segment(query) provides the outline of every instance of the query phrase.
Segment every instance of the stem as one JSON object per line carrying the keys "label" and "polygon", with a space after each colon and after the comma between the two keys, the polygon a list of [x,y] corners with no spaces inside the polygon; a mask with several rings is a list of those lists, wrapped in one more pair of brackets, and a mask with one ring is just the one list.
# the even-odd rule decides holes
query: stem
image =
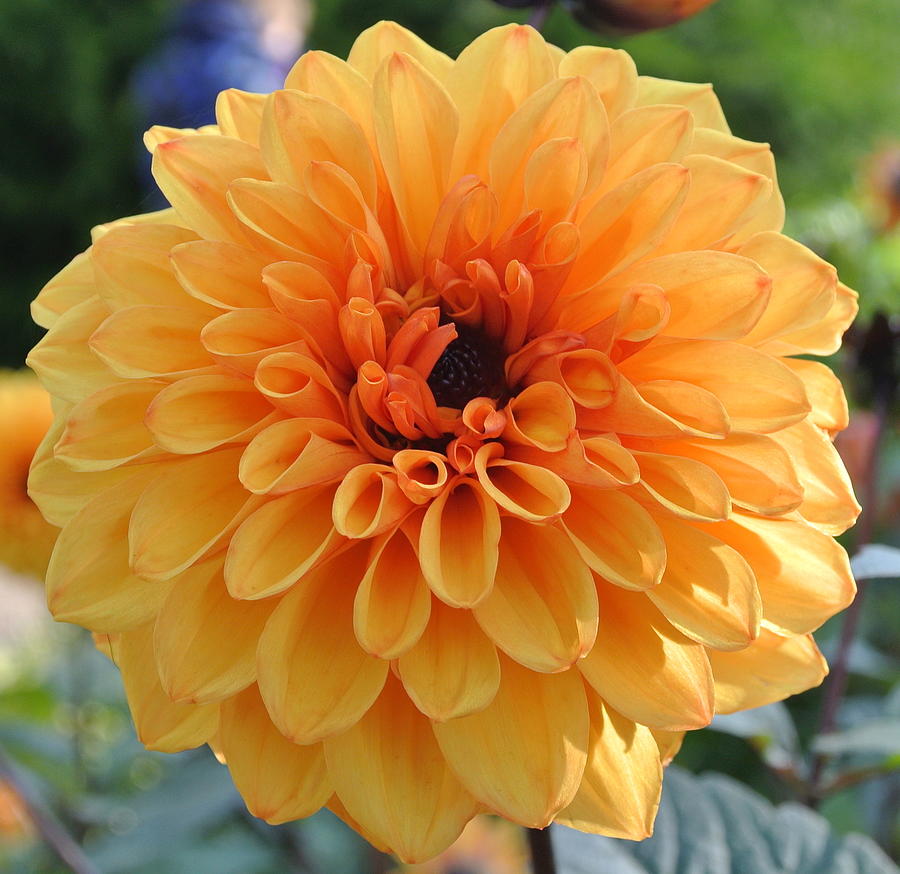
{"label": "stem", "polygon": [[544,829],[527,828],[526,833],[532,860],[532,868],[533,874],[556,874],[556,868],[549,826]]}
{"label": "stem", "polygon": [[102,874],[84,853],[79,845],[50,813],[46,811],[30,796],[4,752],[0,748],[0,778],[9,783],[19,797],[29,816],[47,844],[64,864],[75,874]]}
{"label": "stem", "polygon": [[[856,597],[846,612],[830,674],[825,689],[824,699],[817,734],[826,734],[834,729],[839,708],[848,683],[850,650],[859,624],[868,581],[862,579],[858,584]],[[888,412],[888,400],[882,396],[876,400],[876,422],[875,435],[862,486],[863,510],[857,531],[856,550],[872,541],[877,518],[877,485],[880,449],[887,422]],[[821,781],[826,756],[818,753],[813,759],[810,773],[807,805],[815,809],[821,801]]]}
{"label": "stem", "polygon": [[529,19],[528,24],[539,32],[542,31],[553,5],[554,0],[539,0],[534,9]]}

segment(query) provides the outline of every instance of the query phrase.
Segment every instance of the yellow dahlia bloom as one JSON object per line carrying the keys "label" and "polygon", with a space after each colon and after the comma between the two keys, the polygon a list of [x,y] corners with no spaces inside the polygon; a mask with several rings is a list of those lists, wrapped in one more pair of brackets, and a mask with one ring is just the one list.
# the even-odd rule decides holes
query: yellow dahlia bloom
{"label": "yellow dahlia bloom", "polygon": [[54,419],[50,399],[31,372],[0,371],[0,563],[14,571],[43,579],[57,533],[57,529],[47,523],[28,495],[27,484],[32,458]]}
{"label": "yellow dahlia bloom", "polygon": [[31,494],[62,532],[49,569],[46,594],[55,617],[99,631],[121,670],[139,736],[149,747],[173,751],[209,742],[222,755],[251,812],[276,824],[329,806],[374,843],[413,863],[437,855],[479,811],[540,828],[554,820],[606,834],[639,838],[651,832],[662,772],[683,731],[707,725],[713,714],[762,704],[816,685],[827,669],[808,633],[854,597],[846,556],[831,537],[853,523],[858,507],[829,437],[847,423],[841,385],[825,366],[796,355],[833,353],[857,305],[828,264],[780,233],[783,213],[770,149],[732,136],[710,87],[639,77],[625,52],[588,46],[565,54],[525,26],[488,31],[452,60],[393,23],[381,23],[359,36],[346,62],[315,50],[300,58],[280,92],[220,94],[216,129],[149,131],[155,177],[173,209],[96,228],[93,245],[50,282],[34,303],[35,318],[51,329],[28,359],[57,401],[58,417],[32,472]]}

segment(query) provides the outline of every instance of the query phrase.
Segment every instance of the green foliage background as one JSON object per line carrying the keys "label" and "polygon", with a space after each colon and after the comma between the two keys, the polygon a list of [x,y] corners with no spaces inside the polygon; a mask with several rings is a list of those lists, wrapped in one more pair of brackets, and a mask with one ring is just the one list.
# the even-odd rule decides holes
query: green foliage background
{"label": "green foliage background", "polygon": [[[896,0],[720,0],[706,12],[671,29],[625,38],[587,32],[557,7],[544,32],[565,49],[588,42],[626,47],[644,74],[714,83],[735,134],[773,144],[792,231],[838,265],[845,280],[861,292],[864,324],[876,308],[900,315],[900,243],[897,236],[877,238],[861,205],[860,182],[863,161],[883,143],[900,141],[900,67]],[[169,757],[144,752],[134,740],[114,671],[79,633],[64,628],[27,654],[0,657],[0,743],[14,759],[33,795],[77,834],[104,872],[200,872],[363,871],[368,863],[361,843],[327,814],[301,825],[271,829],[247,819],[221,767],[202,751]],[[5,125],[0,141],[0,236],[7,257],[0,295],[0,365],[18,366],[39,334],[28,318],[27,304],[42,284],[88,243],[91,225],[144,209],[137,164],[143,159],[128,90],[129,77],[140,59],[157,44],[175,0],[3,0],[0,7],[0,109]],[[794,799],[813,744],[821,696],[816,690],[747,723],[691,734],[678,763],[691,770],[725,772],[777,802]],[[308,45],[344,56],[357,32],[380,18],[394,18],[453,56],[483,29],[526,16],[484,0],[436,3],[425,0],[319,0]],[[895,857],[900,856],[900,732],[831,753],[829,777],[839,784],[821,809],[837,832],[867,832]],[[851,694],[842,710],[842,728],[852,731],[899,717],[900,611],[895,582],[873,581],[852,663]],[[0,871],[46,874],[62,870],[51,853],[37,846],[10,855],[0,849]],[[889,505],[900,493],[900,448],[895,434],[886,442],[878,500]],[[898,521],[886,515],[876,532],[879,539],[900,544]],[[862,406],[848,357],[833,363],[850,379],[852,404]],[[817,635],[827,651],[835,635],[834,623]],[[878,776],[853,782],[868,769]]]}

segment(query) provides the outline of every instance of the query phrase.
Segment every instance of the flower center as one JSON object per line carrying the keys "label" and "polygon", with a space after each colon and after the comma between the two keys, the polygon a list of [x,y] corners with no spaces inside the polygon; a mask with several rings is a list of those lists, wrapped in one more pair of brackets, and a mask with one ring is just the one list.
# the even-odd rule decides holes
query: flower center
{"label": "flower center", "polygon": [[457,325],[458,336],[447,347],[432,369],[427,381],[438,406],[462,409],[468,401],[476,397],[490,397],[498,400],[505,392],[504,357],[502,349],[497,342],[479,331],[462,325]]}

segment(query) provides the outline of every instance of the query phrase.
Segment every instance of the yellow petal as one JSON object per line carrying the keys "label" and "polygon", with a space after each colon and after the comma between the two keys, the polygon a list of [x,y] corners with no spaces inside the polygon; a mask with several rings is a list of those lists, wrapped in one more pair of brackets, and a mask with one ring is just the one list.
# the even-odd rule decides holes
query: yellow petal
{"label": "yellow petal", "polygon": [[220,92],[216,100],[215,109],[218,126],[222,136],[236,138],[254,146],[258,146],[262,116],[266,98],[264,94],[253,93],[234,88],[230,88]]}
{"label": "yellow petal", "polygon": [[42,327],[50,329],[63,314],[96,294],[92,248],[78,254],[45,284],[31,304],[31,314],[34,321]]}
{"label": "yellow petal", "polygon": [[423,519],[418,549],[422,571],[431,589],[438,598],[453,607],[472,607],[487,597],[493,585],[498,561],[498,546],[501,534],[500,519],[496,504],[477,483],[466,477],[460,477],[451,483],[429,506]]}
{"label": "yellow petal", "polygon": [[219,721],[219,704],[198,705],[186,702],[172,703],[163,690],[157,675],[153,652],[153,625],[149,624],[132,631],[123,632],[110,643],[113,661],[120,667],[129,708],[138,738],[148,749],[171,753],[197,747],[209,741],[217,733]]}
{"label": "yellow petal", "polygon": [[[668,340],[657,342],[644,348],[620,364],[620,368],[626,377],[635,381],[666,379],[688,382],[707,390],[716,396],[724,406],[735,429],[766,433],[778,430],[801,420],[811,409],[801,381],[792,371],[770,356],[738,343],[697,340]],[[753,391],[746,390],[748,385],[753,385]]]}
{"label": "yellow petal", "polygon": [[762,268],[751,259],[723,252],[703,251],[678,253],[641,262],[615,278],[614,284],[623,288],[637,284],[655,285],[664,292],[671,311],[664,333],[674,337],[731,340],[744,337],[760,319],[767,307],[772,282]]}
{"label": "yellow petal", "polygon": [[252,687],[222,703],[219,740],[223,754],[235,785],[251,813],[273,825],[309,816],[325,804],[333,792],[321,744],[301,746],[288,741],[273,725],[256,687]]}
{"label": "yellow petal", "polygon": [[266,598],[290,587],[312,568],[328,559],[346,542],[334,530],[330,514],[334,491],[334,487],[301,490],[267,502],[244,520],[231,537],[225,567],[225,580],[232,597],[240,599]]}
{"label": "yellow petal", "polygon": [[201,338],[203,345],[211,357],[226,367],[244,374],[252,378],[257,367],[264,358],[277,351],[306,351],[306,347],[296,326],[291,320],[274,309],[248,309],[235,310],[220,316],[207,324],[202,331]]}
{"label": "yellow petal", "polygon": [[682,164],[690,170],[691,183],[690,190],[678,219],[658,250],[660,254],[708,248],[726,239],[757,214],[771,196],[774,184],[767,176],[747,170],[737,164],[704,155],[693,155],[684,158]]}
{"label": "yellow petal", "polygon": [[171,588],[170,583],[144,580],[132,574],[128,561],[127,532],[131,513],[142,492],[158,472],[153,465],[135,469],[129,478],[98,493],[75,514],[58,537],[46,576],[47,603],[56,620],[77,623],[95,631],[118,631],[134,628],[148,621],[156,614]]}
{"label": "yellow petal", "polygon": [[117,377],[91,349],[87,341],[100,324],[109,316],[109,308],[95,295],[72,307],[57,318],[52,327],[30,352],[26,359],[27,366],[34,370],[45,389],[53,396],[74,403],[78,402],[94,392],[116,381]]}
{"label": "yellow petal", "polygon": [[158,146],[153,153],[153,175],[162,192],[184,221],[201,236],[207,239],[241,243],[245,238],[245,233],[226,202],[227,188],[233,180],[241,178],[266,179],[267,175],[258,149],[240,140],[222,136],[197,135],[172,140]]}
{"label": "yellow petal", "polygon": [[391,678],[373,707],[348,731],[326,740],[324,744],[329,773],[339,797],[351,816],[407,863],[415,863],[431,859],[455,841],[468,821],[478,810],[478,805],[449,769],[434,737],[428,720],[414,708],[397,680]]}
{"label": "yellow petal", "polygon": [[831,355],[840,348],[842,336],[855,317],[859,309],[857,293],[842,284],[838,283],[835,301],[824,318],[810,326],[792,331],[764,344],[763,348],[772,353],[781,355],[796,354]]}
{"label": "yellow petal", "polygon": [[655,729],[650,729],[659,749],[661,762],[663,767],[667,767],[673,760],[680,750],[686,733],[684,732],[671,732]]}
{"label": "yellow petal", "polygon": [[229,243],[202,240],[183,244],[173,247],[169,256],[174,272],[183,288],[195,299],[223,309],[262,308],[271,306],[271,301],[262,280],[261,272],[270,259],[250,249]]}
{"label": "yellow petal", "polygon": [[72,408],[65,422],[65,428],[54,448],[54,455],[72,469],[80,471],[95,471],[106,470],[152,454],[154,441],[143,421],[148,406],[166,383],[150,380],[118,383],[93,394]]}
{"label": "yellow petal", "polygon": [[598,616],[597,596],[592,574],[564,533],[557,529],[530,524],[508,516],[503,523],[496,579],[490,595],[473,610],[480,626],[499,648],[516,661],[532,670],[553,673],[566,669],[590,650],[596,637]]}
{"label": "yellow petal", "polygon": [[690,173],[679,164],[660,164],[648,168],[604,194],[578,224],[581,240],[579,255],[564,288],[576,291],[591,288],[613,272],[622,270],[648,253],[664,238],[677,217],[688,194]]}
{"label": "yellow petal", "polygon": [[773,434],[771,438],[782,447],[791,458],[803,487],[803,500],[796,509],[804,519],[826,533],[834,535],[841,534],[854,524],[860,512],[848,474],[836,449],[823,431],[808,419]]}
{"label": "yellow petal", "polygon": [[713,716],[713,683],[708,657],[703,646],[685,637],[668,622],[642,593],[627,592],[604,584],[599,592],[601,621],[596,644],[588,656],[578,663],[578,668],[588,682],[606,702],[624,716],[647,726],[669,730],[689,730],[707,725]]}
{"label": "yellow petal", "polygon": [[506,226],[512,224],[522,213],[526,169],[531,158],[540,147],[549,141],[560,138],[576,138],[584,150],[587,166],[586,190],[591,191],[599,182],[605,169],[609,146],[609,132],[604,105],[589,82],[581,78],[553,80],[526,99],[509,118],[492,143],[490,161],[490,185],[500,202],[500,224]]}
{"label": "yellow petal", "polygon": [[93,245],[91,253],[97,290],[101,297],[112,310],[143,304],[184,307],[192,304],[173,272],[169,256],[174,247],[197,239],[196,235],[188,229],[170,225],[140,224],[131,225],[125,224],[113,228]]}
{"label": "yellow petal", "polygon": [[191,565],[240,522],[240,513],[251,497],[237,480],[237,467],[241,448],[220,450],[177,461],[147,487],[134,509],[129,528],[131,564],[136,573],[149,579],[164,580],[176,575]]}
{"label": "yellow petal", "polygon": [[206,313],[193,308],[138,305],[117,310],[104,321],[90,337],[90,349],[117,374],[126,378],[135,378],[179,375],[193,370],[211,367],[214,363],[210,355],[200,342],[200,332],[210,319]]}
{"label": "yellow petal", "polygon": [[826,365],[805,359],[783,358],[783,363],[791,369],[803,381],[807,396],[810,401],[812,408],[809,419],[812,423],[833,434],[846,428],[849,423],[849,415],[846,397],[841,382]]}
{"label": "yellow petal", "polygon": [[170,452],[184,454],[204,452],[227,443],[246,443],[273,415],[273,407],[247,380],[231,376],[211,374],[184,378],[168,386],[155,397],[147,409],[144,423],[158,446]]}
{"label": "yellow petal", "polygon": [[715,704],[717,713],[726,713],[763,706],[799,693],[819,685],[827,674],[828,668],[811,635],[782,637],[764,628],[756,642],[746,649],[736,652],[709,652],[709,658],[715,679]]}
{"label": "yellow petal", "polygon": [[717,521],[727,518],[730,512],[730,495],[726,485],[713,468],[695,460],[676,456],[634,451],[633,454],[640,466],[642,487],[659,503],[675,515],[690,519],[709,521]]}
{"label": "yellow petal", "polygon": [[526,826],[542,828],[549,824],[560,810],[571,802],[581,781],[587,758],[589,718],[583,683],[574,670],[552,675],[535,673],[503,657],[500,688],[491,704],[483,711],[432,726],[440,747],[450,766],[470,792],[487,807],[507,818]]}
{"label": "yellow petal", "polygon": [[249,604],[234,600],[226,588],[223,576],[223,556],[218,556],[190,568],[178,576],[156,619],[154,634],[154,647],[157,667],[163,689],[172,701],[191,701],[201,703],[227,698],[239,692],[255,680],[257,644],[264,625],[276,604],[270,601]]}
{"label": "yellow petal", "polygon": [[586,832],[631,840],[642,840],[651,835],[661,792],[662,772],[657,744],[650,729],[625,718],[610,708],[589,687],[587,694],[591,717],[591,726],[587,762],[582,782],[572,802],[556,818],[557,822]]}
{"label": "yellow petal", "polygon": [[837,281],[836,270],[806,247],[780,234],[762,233],[754,236],[740,248],[740,254],[757,262],[773,279],[770,299],[763,316],[742,342],[758,345],[796,330],[813,326],[825,317],[835,300]]}
{"label": "yellow petal", "polygon": [[406,534],[399,530],[374,544],[368,566],[356,593],[353,616],[354,630],[359,644],[365,651],[384,659],[395,659],[415,645],[427,626],[431,607],[431,594],[423,576],[416,553]]}
{"label": "yellow petal", "polygon": [[799,506],[803,496],[803,489],[793,458],[770,436],[750,434],[731,434],[720,440],[707,440],[675,441],[666,445],[673,453],[697,460],[715,471],[727,487],[732,501],[738,506],[766,515],[780,515]]}
{"label": "yellow petal", "polygon": [[356,588],[364,573],[368,549],[363,545],[340,555],[306,577],[302,586],[297,586],[285,596],[271,617],[261,637],[258,652],[258,680],[260,691],[274,723],[282,734],[297,743],[308,744],[348,729],[358,721],[379,696],[388,672],[388,662],[365,653],[356,641],[353,629],[353,602]]}
{"label": "yellow petal", "polygon": [[595,46],[580,46],[566,54],[560,62],[558,71],[559,77],[581,76],[585,78],[593,85],[606,108],[608,117],[612,121],[623,112],[630,108],[637,96],[638,84],[635,64],[630,55],[624,50]]}
{"label": "yellow petal", "polygon": [[523,443],[548,452],[563,450],[575,428],[575,409],[566,391],[560,386],[551,382],[538,382],[528,386],[509,402],[504,412],[508,420],[504,438],[513,443]]}
{"label": "yellow petal", "polygon": [[711,128],[728,134],[729,129],[719,102],[710,84],[696,84],[641,75],[638,80],[638,95],[636,101],[637,105],[642,106],[657,104],[674,104],[687,107],[691,112],[697,127]]}
{"label": "yellow petal", "polygon": [[729,521],[709,529],[715,537],[731,545],[743,555],[754,570],[762,598],[764,618],[773,626],[787,633],[803,634],[815,630],[827,619],[850,604],[855,596],[856,588],[850,569],[846,552],[835,540],[803,522],[784,519],[766,519],[743,513],[735,513]]}
{"label": "yellow petal", "polygon": [[419,641],[398,659],[398,673],[411,700],[430,719],[442,722],[483,710],[493,700],[500,682],[500,667],[495,647],[483,633],[469,610],[452,608],[434,600],[428,625]]}
{"label": "yellow petal", "polygon": [[[446,85],[453,102],[466,110],[460,115],[460,128],[455,148],[451,178],[457,178],[470,173],[487,179],[490,147],[506,120],[527,97],[549,82],[554,77],[554,64],[546,43],[533,28],[515,24],[509,24],[487,31],[462,50],[448,75]],[[491,88],[485,89],[484,82],[491,82]]]}
{"label": "yellow petal", "polygon": [[667,542],[667,565],[661,583],[646,594],[672,625],[688,637],[714,649],[733,650],[744,648],[758,637],[762,615],[762,604],[754,572],[741,553],[700,529],[660,514],[656,518]]}
{"label": "yellow petal", "polygon": [[603,490],[578,487],[573,490],[573,503],[562,519],[562,525],[584,561],[590,568],[615,584],[631,589],[642,590],[658,584],[662,575],[666,558],[665,542],[651,515],[633,499],[616,490]]}
{"label": "yellow petal", "polygon": [[329,161],[346,170],[358,185],[366,202],[375,207],[376,189],[375,167],[364,132],[354,120],[338,106],[326,99],[298,91],[283,90],[273,92],[267,99],[261,134],[260,151],[273,181],[287,184],[302,190],[306,187],[306,171],[313,161]]}
{"label": "yellow petal", "polygon": [[450,183],[450,165],[458,124],[458,112],[446,91],[428,70],[409,54],[390,54],[379,68],[374,80],[375,125],[379,152],[401,222],[409,234],[415,252],[424,252],[434,217]]}
{"label": "yellow petal", "polygon": [[377,72],[385,60],[397,53],[406,53],[438,80],[444,80],[453,65],[452,59],[433,48],[411,31],[392,21],[380,21],[362,32],[356,39],[348,55],[348,63],[357,70],[370,81],[376,78]]}
{"label": "yellow petal", "polygon": [[664,104],[633,108],[619,116],[611,127],[611,151],[609,165],[603,184],[604,189],[608,189],[655,164],[680,161],[689,150],[694,129],[693,117],[685,107]]}

